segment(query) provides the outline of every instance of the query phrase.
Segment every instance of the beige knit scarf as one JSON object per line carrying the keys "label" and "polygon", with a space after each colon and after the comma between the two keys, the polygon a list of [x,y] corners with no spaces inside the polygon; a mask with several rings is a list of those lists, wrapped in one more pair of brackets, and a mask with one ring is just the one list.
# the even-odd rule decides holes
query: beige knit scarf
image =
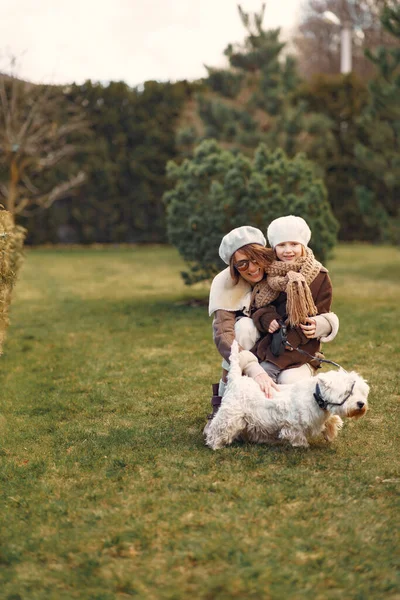
{"label": "beige knit scarf", "polygon": [[288,263],[276,260],[270,266],[266,268],[267,278],[254,286],[252,297],[252,305],[256,308],[260,308],[269,304],[278,297],[280,292],[285,292],[287,295],[287,304],[288,324],[295,326],[305,321],[307,317],[317,315],[317,310],[309,286],[321,270],[322,266],[315,258],[311,249],[306,248],[306,255]]}

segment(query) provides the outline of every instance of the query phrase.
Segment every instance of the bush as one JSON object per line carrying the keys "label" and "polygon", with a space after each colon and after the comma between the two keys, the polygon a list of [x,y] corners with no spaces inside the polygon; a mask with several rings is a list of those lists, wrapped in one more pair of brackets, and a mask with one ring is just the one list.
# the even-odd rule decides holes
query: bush
{"label": "bush", "polygon": [[259,146],[252,160],[241,154],[222,149],[215,140],[205,140],[195,150],[193,158],[185,160],[180,166],[172,161],[167,164],[167,176],[175,181],[175,187],[164,194],[167,216],[167,231],[170,242],[175,245],[188,266],[188,271],[181,274],[188,285],[213,277],[224,265],[217,254],[222,237],[233,228],[243,225],[252,225],[266,232],[269,223],[277,217],[289,214],[299,215],[306,219],[313,233],[310,245],[320,261],[326,260],[335,244],[338,225],[331,211],[323,182],[315,176],[313,165],[300,153],[290,160],[281,148],[271,152],[263,145]]}

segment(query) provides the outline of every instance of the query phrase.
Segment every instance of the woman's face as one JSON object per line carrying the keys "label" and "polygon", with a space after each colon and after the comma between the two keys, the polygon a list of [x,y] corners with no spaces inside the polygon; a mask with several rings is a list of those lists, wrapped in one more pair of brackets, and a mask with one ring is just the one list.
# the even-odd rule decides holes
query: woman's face
{"label": "woman's face", "polygon": [[303,245],[297,242],[293,242],[289,241],[290,242],[283,242],[276,245],[274,249],[278,260],[285,262],[290,262],[297,259],[301,257],[303,253]]}
{"label": "woman's face", "polygon": [[[246,254],[240,250],[237,250],[234,255],[234,261],[235,267],[238,263],[240,267],[243,264],[244,270],[238,269],[241,277],[252,285],[254,285],[262,280],[264,276],[264,270],[256,263],[249,260]],[[243,263],[241,262],[246,260],[247,264]]]}

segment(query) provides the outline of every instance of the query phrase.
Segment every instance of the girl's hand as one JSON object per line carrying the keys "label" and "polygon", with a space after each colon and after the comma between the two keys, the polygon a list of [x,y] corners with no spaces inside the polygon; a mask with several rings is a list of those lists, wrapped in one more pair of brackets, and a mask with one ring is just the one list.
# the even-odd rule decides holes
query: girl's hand
{"label": "girl's hand", "polygon": [[315,338],[316,330],[316,321],[315,319],[311,317],[312,318],[307,318],[305,323],[304,324],[300,324],[300,328],[301,328],[305,336],[310,339]]}
{"label": "girl's hand", "polygon": [[273,398],[272,389],[279,391],[279,387],[271,378],[267,373],[261,373],[255,377],[255,381],[256,381],[267,398]]}
{"label": "girl's hand", "polygon": [[268,330],[269,333],[273,333],[277,331],[280,327],[280,325],[276,319],[274,319],[270,324]]}

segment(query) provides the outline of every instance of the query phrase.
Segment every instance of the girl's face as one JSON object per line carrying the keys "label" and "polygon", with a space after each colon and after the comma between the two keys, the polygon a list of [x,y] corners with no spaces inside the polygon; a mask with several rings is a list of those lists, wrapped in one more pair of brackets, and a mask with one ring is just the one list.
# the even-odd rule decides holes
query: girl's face
{"label": "girl's face", "polygon": [[278,260],[285,262],[290,262],[295,260],[299,258],[303,255],[303,247],[301,243],[288,241],[276,245],[274,249]]}
{"label": "girl's face", "polygon": [[234,255],[234,263],[240,274],[243,279],[248,282],[252,285],[254,285],[262,280],[264,276],[264,270],[255,262],[250,261],[246,254],[240,250],[237,250]]}

